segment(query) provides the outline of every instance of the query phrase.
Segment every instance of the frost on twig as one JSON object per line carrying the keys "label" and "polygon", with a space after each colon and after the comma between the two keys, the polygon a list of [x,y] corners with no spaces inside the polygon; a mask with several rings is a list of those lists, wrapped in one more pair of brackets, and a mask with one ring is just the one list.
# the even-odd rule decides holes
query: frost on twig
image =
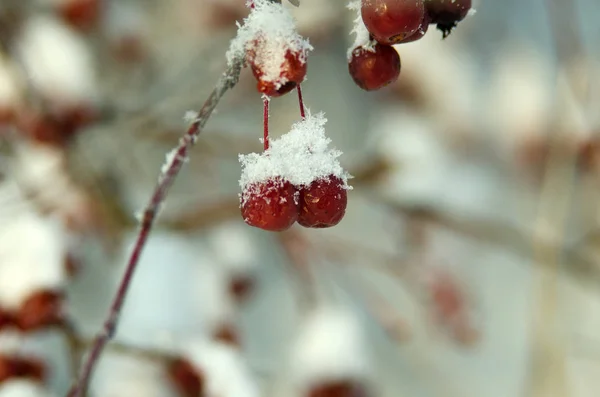
{"label": "frost on twig", "polygon": [[235,55],[229,59],[229,65],[204,103],[198,114],[197,118],[188,129],[181,139],[178,146],[169,158],[159,177],[158,182],[141,216],[140,228],[117,292],[111,306],[102,330],[98,334],[95,339],[89,355],[85,361],[79,376],[68,393],[69,397],[79,397],[83,395],[88,386],[90,378],[108,342],[114,335],[125,300],[130,288],[141,255],[151,231],[160,208],[165,200],[169,190],[176,179],[187,158],[189,150],[194,143],[226,91],[234,87],[238,81],[243,59]]}

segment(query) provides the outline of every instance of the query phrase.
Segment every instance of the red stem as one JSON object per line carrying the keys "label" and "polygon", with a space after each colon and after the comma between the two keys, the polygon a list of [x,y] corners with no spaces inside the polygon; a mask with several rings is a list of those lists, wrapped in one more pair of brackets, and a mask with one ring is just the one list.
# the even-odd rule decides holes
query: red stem
{"label": "red stem", "polygon": [[130,256],[123,276],[120,282],[118,290],[110,307],[108,315],[101,332],[95,337],[90,354],[84,363],[78,378],[69,390],[68,397],[81,397],[87,389],[91,376],[100,357],[106,345],[115,333],[122,308],[141,255],[161,205],[165,199],[170,188],[174,182],[187,158],[189,150],[194,143],[222,97],[227,91],[236,85],[240,74],[242,62],[238,59],[223,75],[210,95],[200,110],[196,119],[181,139],[178,146],[175,150],[175,155],[170,157],[168,167],[161,175],[153,193],[143,213],[139,232],[132,252]]}
{"label": "red stem", "polygon": [[299,99],[300,114],[302,119],[305,119],[305,110],[303,98],[302,94],[301,85],[299,84],[297,85],[298,101]]}
{"label": "red stem", "polygon": [[264,151],[268,150],[269,146],[269,104],[270,100],[267,96],[263,97],[263,125],[264,129],[263,138],[263,143]]}

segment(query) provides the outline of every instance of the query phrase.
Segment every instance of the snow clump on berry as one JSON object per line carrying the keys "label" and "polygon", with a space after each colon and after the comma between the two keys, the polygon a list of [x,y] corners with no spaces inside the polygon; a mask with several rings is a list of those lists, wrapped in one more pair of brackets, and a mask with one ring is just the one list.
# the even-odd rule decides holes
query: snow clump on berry
{"label": "snow clump on berry", "polygon": [[[306,53],[313,49],[307,40],[298,34],[294,18],[286,8],[280,4],[266,0],[257,0],[253,2],[254,6],[247,18],[245,18],[243,24],[238,24],[238,32],[236,37],[231,41],[229,50],[226,55],[229,67],[234,63],[236,59],[242,58],[249,53],[253,54],[254,62],[261,65],[261,80],[268,82],[276,82],[282,86],[288,81],[281,81],[281,67],[286,61],[286,54],[291,53],[298,54],[301,62],[306,63]],[[261,46],[256,46],[256,40],[261,40]]]}
{"label": "snow clump on berry", "polygon": [[345,189],[352,189],[347,183],[350,176],[341,166],[337,158],[343,153],[339,150],[328,148],[331,140],[325,136],[325,125],[327,120],[322,112],[312,116],[309,111],[305,119],[292,125],[291,131],[276,140],[272,140],[268,149],[263,154],[254,153],[238,156],[242,166],[242,174],[240,180],[240,185],[245,195],[251,193],[245,190],[250,186],[278,178],[288,181],[296,187],[307,186],[314,181],[332,176],[340,178],[343,182]]}

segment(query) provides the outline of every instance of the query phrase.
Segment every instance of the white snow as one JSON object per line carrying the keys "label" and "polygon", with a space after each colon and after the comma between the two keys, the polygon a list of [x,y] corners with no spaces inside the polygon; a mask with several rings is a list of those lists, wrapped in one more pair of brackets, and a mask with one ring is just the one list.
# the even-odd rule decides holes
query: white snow
{"label": "white snow", "polygon": [[206,378],[206,397],[258,397],[260,394],[258,387],[247,367],[239,351],[231,346],[220,343],[197,339],[181,345],[182,356],[189,360],[192,365],[204,374]]}
{"label": "white snow", "polygon": [[304,386],[325,380],[332,380],[351,377],[362,378],[369,376],[369,360],[364,341],[363,331],[357,319],[349,309],[344,308],[323,306],[311,313],[302,326],[293,348],[292,365],[292,372],[295,382],[300,386]]}
{"label": "white snow", "polygon": [[11,64],[0,55],[0,110],[13,109],[20,100],[21,95],[16,76]]}
{"label": "white snow", "polygon": [[322,112],[313,116],[308,111],[305,119],[292,125],[291,131],[275,140],[270,140],[270,148],[262,153],[254,153],[238,156],[243,167],[240,182],[243,191],[253,184],[280,177],[296,186],[305,186],[316,180],[332,175],[341,178],[348,190],[352,188],[346,184],[350,176],[343,168],[337,159],[343,152],[328,147],[331,140],[325,136],[325,125],[327,120]]}
{"label": "white snow", "polygon": [[19,353],[24,343],[22,334],[12,330],[8,331],[4,331],[0,332],[0,355],[13,355]]}
{"label": "white snow", "polygon": [[90,395],[109,397],[169,397],[177,394],[170,386],[164,373],[164,366],[159,363],[136,356],[108,352],[103,356],[92,380]]}
{"label": "white snow", "polygon": [[[209,333],[215,326],[231,319],[234,311],[227,289],[227,280],[223,271],[203,247],[180,233],[155,230],[149,238],[124,307],[120,321],[118,338],[121,342],[141,347],[164,348],[163,344],[170,336],[177,340],[183,334],[202,332]],[[120,254],[114,259],[118,269],[123,269],[137,237],[136,231],[132,230],[125,238],[125,244]],[[107,301],[120,280],[122,273],[118,271],[110,275],[112,287],[106,297]]]}
{"label": "white snow", "polygon": [[351,33],[356,35],[355,40],[351,47],[348,50],[347,56],[349,60],[351,59],[353,50],[359,47],[363,47],[365,50],[374,52],[374,42],[370,38],[370,34],[365,25],[362,18],[361,11],[361,0],[352,0],[347,6],[347,8],[356,12],[357,13]]}
{"label": "white snow", "polygon": [[224,223],[212,229],[209,238],[209,243],[217,259],[226,267],[230,270],[236,272],[245,272],[255,267],[258,261],[256,243],[248,233],[248,229],[238,221]]}
{"label": "white snow", "polygon": [[27,142],[23,142],[15,147],[16,157],[11,169],[11,173],[22,187],[36,195],[38,202],[55,211],[61,216],[83,222],[88,222],[88,200],[86,194],[73,183],[66,170],[64,151],[51,146]]}
{"label": "white snow", "polygon": [[[169,171],[173,166],[175,162],[187,163],[190,159],[186,156],[180,156],[179,154],[180,146],[174,148],[165,155],[165,161],[161,167],[161,171],[158,179],[158,183],[162,183],[162,182],[167,175]],[[180,142],[185,139],[188,137],[184,137]]]}
{"label": "white snow", "polygon": [[312,46],[297,31],[295,21],[289,11],[283,5],[266,0],[255,0],[254,6],[249,15],[239,27],[237,36],[232,41],[226,55],[229,65],[233,64],[236,59],[243,58],[251,50],[253,54],[253,60],[256,64],[260,64],[263,74],[260,79],[267,82],[274,82],[278,85],[282,85],[287,82],[281,75],[281,66],[285,61],[286,52],[298,53],[301,61],[306,62],[306,55],[308,51],[312,50]]}
{"label": "white snow", "polygon": [[44,388],[41,385],[30,380],[20,379],[16,379],[14,380],[10,380],[0,383],[0,397],[49,397],[54,395]]}
{"label": "white snow", "polygon": [[50,289],[54,290],[62,288],[66,282],[67,278],[64,267],[66,240],[66,234],[59,222],[51,219],[46,219],[31,211],[7,219],[3,218],[3,224],[0,230],[0,304],[4,307],[10,309],[17,309],[25,299],[35,292],[44,289]]}
{"label": "white snow", "polygon": [[26,72],[34,87],[48,98],[72,105],[93,100],[98,91],[92,56],[86,44],[80,36],[57,19],[49,16],[36,16],[28,19],[22,34],[17,42],[19,54],[24,64]]}
{"label": "white snow", "polygon": [[196,122],[198,118],[199,115],[198,112],[191,110],[187,110],[189,111],[186,111],[183,117],[184,121],[185,121],[190,124]]}

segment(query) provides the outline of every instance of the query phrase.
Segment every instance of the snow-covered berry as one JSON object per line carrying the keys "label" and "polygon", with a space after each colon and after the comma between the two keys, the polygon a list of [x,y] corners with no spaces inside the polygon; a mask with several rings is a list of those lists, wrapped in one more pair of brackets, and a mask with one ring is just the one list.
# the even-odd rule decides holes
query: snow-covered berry
{"label": "snow-covered berry", "polygon": [[281,178],[273,178],[265,181],[252,184],[245,187],[241,197],[241,208],[243,219],[248,225],[271,231],[282,231],[287,229],[293,225],[296,221],[298,216],[298,207],[297,190],[290,182]]}
{"label": "snow-covered berry", "polygon": [[304,227],[317,228],[325,228],[337,225],[341,220],[345,213],[347,202],[347,191],[344,183],[339,177],[329,176],[328,177],[316,180],[309,185],[300,189],[300,213],[298,217],[298,223]]}
{"label": "snow-covered berry", "polygon": [[268,47],[267,39],[261,39],[255,40],[255,43],[249,51],[248,59],[253,73],[257,81],[257,88],[259,92],[268,96],[273,97],[281,96],[291,91],[305,79],[307,71],[307,63],[304,54],[300,51],[287,50],[283,58],[282,62],[278,67],[278,75],[274,76],[269,75],[268,69],[272,67],[268,64],[272,62],[266,54],[269,52],[264,48]]}

